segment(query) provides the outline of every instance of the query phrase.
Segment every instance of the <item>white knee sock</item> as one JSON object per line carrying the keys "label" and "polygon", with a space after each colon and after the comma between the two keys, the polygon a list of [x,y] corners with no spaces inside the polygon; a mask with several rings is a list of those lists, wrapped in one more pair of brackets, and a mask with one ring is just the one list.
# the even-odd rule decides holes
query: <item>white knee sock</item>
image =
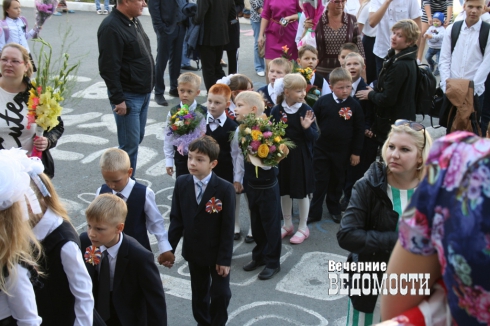
{"label": "white knee sock", "polygon": [[284,223],[284,227],[289,228],[292,226],[292,218],[291,214],[292,210],[292,200],[289,195],[285,195],[287,196],[281,196],[281,206],[283,215]]}
{"label": "white knee sock", "polygon": [[236,199],[235,218],[235,222],[234,233],[239,233],[240,231],[240,221],[239,217],[240,213],[240,202],[241,194],[236,194]]}
{"label": "white knee sock", "polygon": [[251,220],[251,216],[249,207],[248,198],[246,194],[244,194],[244,197],[246,201],[247,210],[249,218],[249,230],[247,236],[253,237],[252,232]]}
{"label": "white knee sock", "polygon": [[310,201],[308,197],[305,197],[305,198],[298,200],[299,212],[300,220],[298,229],[305,230],[307,229],[307,221],[309,210],[310,205]]}

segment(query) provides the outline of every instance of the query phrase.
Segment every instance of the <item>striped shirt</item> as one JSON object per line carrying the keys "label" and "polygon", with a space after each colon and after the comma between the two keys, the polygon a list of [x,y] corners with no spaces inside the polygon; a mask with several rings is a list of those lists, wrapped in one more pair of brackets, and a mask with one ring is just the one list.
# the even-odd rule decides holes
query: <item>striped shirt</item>
{"label": "striped shirt", "polygon": [[[393,210],[397,212],[399,216],[400,217],[401,217],[404,210],[407,206],[416,188],[408,189],[409,190],[404,190],[393,187],[388,184],[387,191],[388,196],[390,199],[393,205]],[[398,230],[398,224],[397,226],[397,232]]]}

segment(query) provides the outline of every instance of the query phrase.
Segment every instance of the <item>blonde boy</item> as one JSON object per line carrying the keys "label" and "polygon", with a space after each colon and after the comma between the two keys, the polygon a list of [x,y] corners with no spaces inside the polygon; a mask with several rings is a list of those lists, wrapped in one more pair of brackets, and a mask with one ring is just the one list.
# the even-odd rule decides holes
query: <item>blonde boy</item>
{"label": "blonde boy", "polygon": [[291,73],[292,66],[290,62],[284,58],[276,58],[269,63],[269,67],[268,74],[269,84],[257,90],[257,92],[263,96],[267,107],[264,112],[269,117],[272,107],[276,105],[277,96],[281,94],[275,94],[274,88],[274,84],[276,79],[283,78],[287,74]]}

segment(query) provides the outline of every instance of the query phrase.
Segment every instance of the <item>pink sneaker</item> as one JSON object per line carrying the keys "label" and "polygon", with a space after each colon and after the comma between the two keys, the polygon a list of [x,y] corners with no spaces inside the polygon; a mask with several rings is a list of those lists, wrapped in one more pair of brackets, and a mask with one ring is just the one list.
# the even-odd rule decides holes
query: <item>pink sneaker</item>
{"label": "pink sneaker", "polygon": [[294,232],[294,227],[292,224],[290,228],[281,227],[281,239],[282,239],[287,236],[292,235]]}
{"label": "pink sneaker", "polygon": [[293,244],[300,244],[306,239],[309,237],[309,230],[308,228],[304,231],[298,228],[298,230],[295,234],[290,240],[290,243]]}

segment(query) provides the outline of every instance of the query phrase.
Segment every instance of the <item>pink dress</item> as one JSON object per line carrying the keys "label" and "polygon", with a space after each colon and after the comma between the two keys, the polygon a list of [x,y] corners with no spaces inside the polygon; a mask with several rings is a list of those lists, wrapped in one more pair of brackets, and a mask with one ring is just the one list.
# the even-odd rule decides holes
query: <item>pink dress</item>
{"label": "pink dress", "polygon": [[297,59],[298,54],[295,39],[298,26],[298,21],[291,22],[285,27],[279,24],[281,18],[293,15],[302,11],[297,0],[264,0],[263,10],[260,17],[270,21],[265,31],[266,37],[265,58],[271,60],[282,56],[282,48],[285,44],[289,49],[289,53],[292,59]]}

